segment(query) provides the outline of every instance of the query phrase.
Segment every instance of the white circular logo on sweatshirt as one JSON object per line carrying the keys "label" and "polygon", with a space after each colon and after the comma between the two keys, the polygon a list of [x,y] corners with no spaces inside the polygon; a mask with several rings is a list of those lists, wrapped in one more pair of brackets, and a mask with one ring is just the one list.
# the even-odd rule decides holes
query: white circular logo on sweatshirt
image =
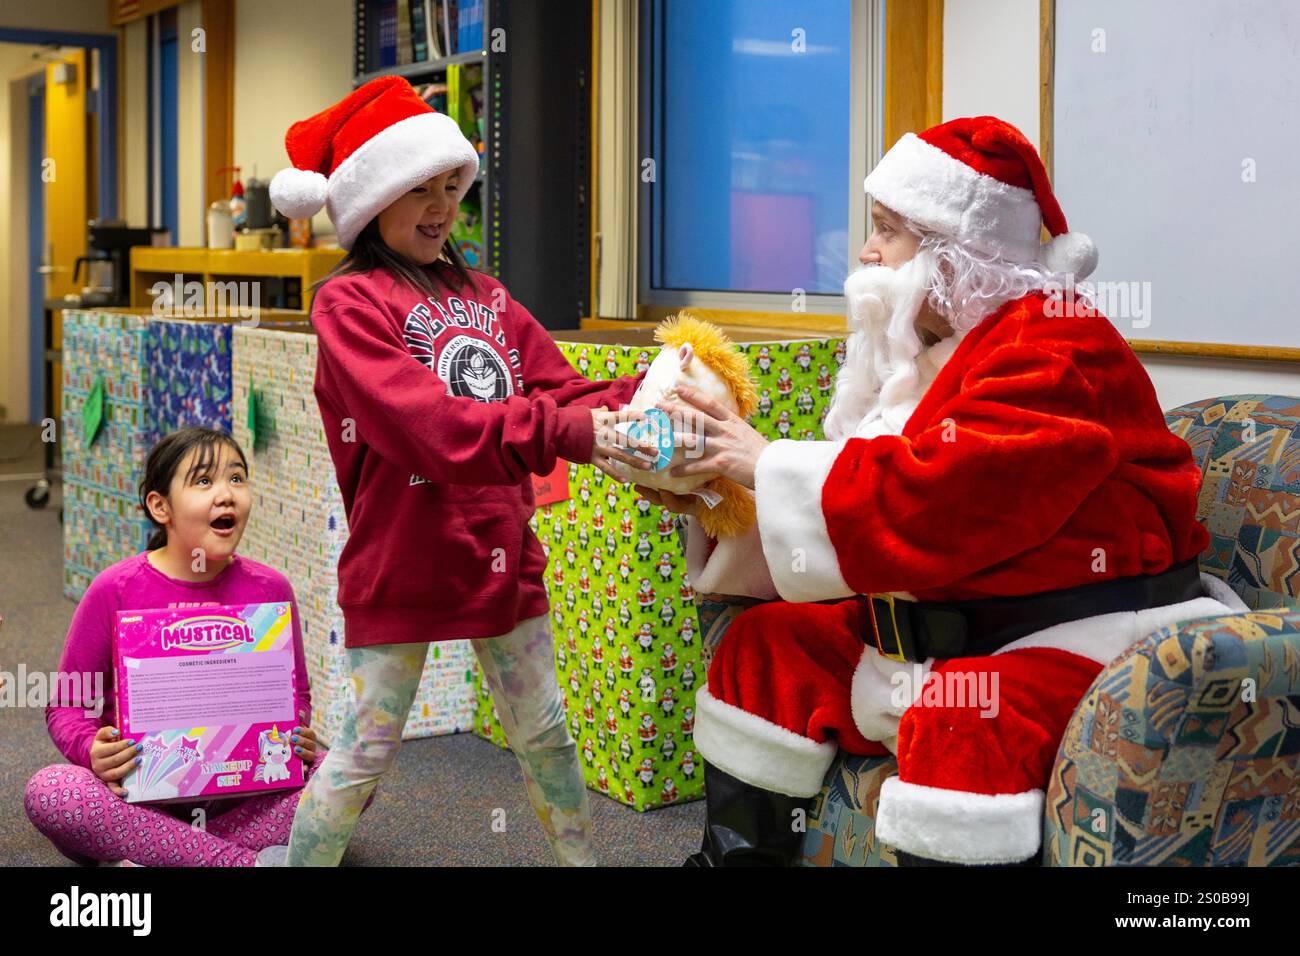
{"label": "white circular logo on sweatshirt", "polygon": [[500,354],[477,338],[466,335],[457,335],[438,350],[435,372],[446,383],[450,393],[460,397],[469,397],[484,402],[501,401],[513,394],[513,387],[507,366]]}

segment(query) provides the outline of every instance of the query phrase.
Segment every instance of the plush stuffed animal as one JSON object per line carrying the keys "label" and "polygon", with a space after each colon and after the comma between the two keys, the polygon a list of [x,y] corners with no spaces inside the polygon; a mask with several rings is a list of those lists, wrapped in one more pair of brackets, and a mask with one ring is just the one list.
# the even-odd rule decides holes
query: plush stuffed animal
{"label": "plush stuffed animal", "polygon": [[[655,330],[655,339],[664,346],[648,370],[627,408],[639,412],[649,409],[664,397],[674,398],[673,389],[683,383],[711,397],[741,417],[751,416],[757,405],[757,389],[750,377],[747,359],[718,327],[687,314],[680,314],[664,321]],[[680,495],[695,493],[714,505],[702,510],[699,524],[714,539],[739,534],[752,526],[756,516],[753,496],[747,489],[722,476],[671,477],[668,470],[689,459],[690,451],[677,446],[668,465],[654,472],[635,472],[621,465],[629,481]]]}

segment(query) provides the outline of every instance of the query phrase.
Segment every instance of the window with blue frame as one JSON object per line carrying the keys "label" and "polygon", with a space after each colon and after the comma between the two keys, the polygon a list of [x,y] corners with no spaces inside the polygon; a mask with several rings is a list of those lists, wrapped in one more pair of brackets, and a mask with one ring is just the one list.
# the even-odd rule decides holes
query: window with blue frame
{"label": "window with blue frame", "polygon": [[643,155],[653,160],[653,183],[642,183],[648,289],[790,294],[795,288],[810,293],[840,294],[848,263],[852,0],[642,0],[643,53],[641,87]]}

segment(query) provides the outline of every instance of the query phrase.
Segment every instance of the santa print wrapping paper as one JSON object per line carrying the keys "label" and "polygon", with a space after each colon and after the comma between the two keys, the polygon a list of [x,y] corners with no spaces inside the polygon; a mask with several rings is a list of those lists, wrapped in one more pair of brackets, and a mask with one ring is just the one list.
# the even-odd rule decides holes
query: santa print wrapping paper
{"label": "santa print wrapping paper", "polygon": [[305,768],[290,746],[297,697],[291,604],[275,603],[117,612],[113,645],[114,687],[119,728],[124,739],[134,739],[141,748],[140,763],[127,781],[128,803],[162,802],[234,796],[303,786]]}
{"label": "santa print wrapping paper", "polygon": [[[344,644],[344,621],[337,603],[337,565],[347,538],[347,521],[313,392],[316,363],[316,337],[311,333],[235,327],[233,338],[233,432],[251,461],[252,514],[239,552],[278,569],[290,579],[297,599],[313,700],[313,728],[326,744],[335,739],[356,701]],[[417,694],[403,732],[404,740],[470,730],[474,716],[474,656],[468,641],[432,643]],[[258,432],[255,448],[247,424],[250,387],[256,394]]]}
{"label": "santa print wrapping paper", "polygon": [[[588,787],[641,811],[703,796],[702,765],[693,744],[695,690],[706,678],[708,661],[704,634],[722,605],[703,601],[691,588],[675,516],[640,497],[630,484],[619,484],[591,465],[569,464],[569,499],[539,508],[531,523],[548,555],[547,581],[556,649],[557,677],[563,690],[569,729],[579,749]],[[750,423],[768,438],[819,439],[836,367],[843,361],[843,341],[838,339],[741,344],[759,388],[759,406]],[[581,373],[595,380],[607,380],[647,368],[659,349],[559,341],[562,352]],[[501,746],[507,745],[489,690],[479,681],[475,732]]]}

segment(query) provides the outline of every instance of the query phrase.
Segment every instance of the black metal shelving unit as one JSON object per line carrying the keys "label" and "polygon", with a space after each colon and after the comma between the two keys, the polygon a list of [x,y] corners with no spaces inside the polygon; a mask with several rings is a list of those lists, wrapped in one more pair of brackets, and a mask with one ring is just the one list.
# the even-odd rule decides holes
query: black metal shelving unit
{"label": "black metal shelving unit", "polygon": [[441,58],[374,69],[373,45],[378,42],[378,13],[385,0],[356,0],[354,86],[387,75],[404,76],[414,84],[438,80],[450,65],[483,63],[484,105],[484,148],[478,181],[483,228],[483,271],[498,277],[547,329],[575,328],[589,312],[591,217],[588,191],[590,160],[591,6],[588,0],[487,0],[484,13],[484,49],[460,52]]}

